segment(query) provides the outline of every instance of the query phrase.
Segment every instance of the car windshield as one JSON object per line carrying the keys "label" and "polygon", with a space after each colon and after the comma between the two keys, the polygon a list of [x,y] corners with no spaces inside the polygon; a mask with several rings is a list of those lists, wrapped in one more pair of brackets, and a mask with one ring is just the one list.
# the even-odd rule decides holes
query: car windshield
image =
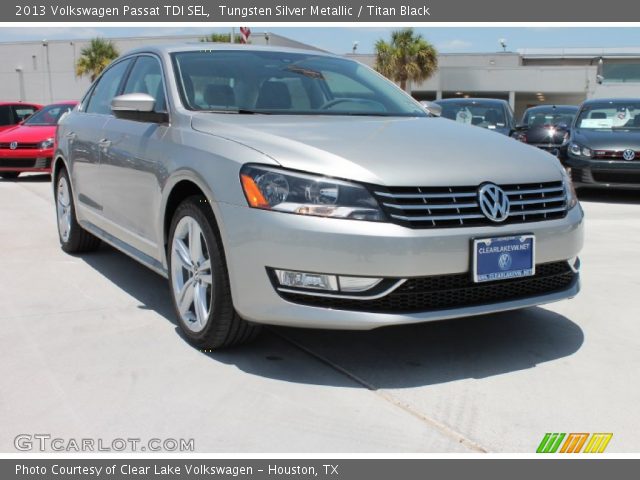
{"label": "car windshield", "polygon": [[636,130],[640,129],[640,101],[636,102],[612,102],[590,103],[583,106],[577,119],[576,126],[581,129],[596,130],[610,130],[614,129],[625,130]]}
{"label": "car windshield", "polygon": [[52,126],[56,125],[63,114],[73,109],[75,105],[73,104],[56,104],[44,107],[28,118],[24,123],[24,125],[33,126]]}
{"label": "car windshield", "polygon": [[369,68],[351,60],[309,53],[298,53],[245,50],[204,50],[174,53],[173,62],[183,104],[188,109],[198,111],[300,115],[362,115],[385,116],[428,116],[423,108],[406,94]]}
{"label": "car windshield", "polygon": [[474,125],[489,129],[502,128],[506,126],[505,112],[501,105],[491,102],[481,102],[474,101],[470,102],[444,102],[441,104],[442,108],[442,116],[460,123]]}
{"label": "car windshield", "polygon": [[530,127],[553,126],[564,125],[568,126],[571,125],[577,112],[577,108],[572,109],[568,108],[553,108],[543,109],[537,108],[535,109],[526,111],[523,118],[523,124]]}

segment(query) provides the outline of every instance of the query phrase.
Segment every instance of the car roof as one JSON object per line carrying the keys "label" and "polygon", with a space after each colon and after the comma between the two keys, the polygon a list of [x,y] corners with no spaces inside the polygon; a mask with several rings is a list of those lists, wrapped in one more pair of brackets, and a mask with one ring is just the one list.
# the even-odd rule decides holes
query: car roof
{"label": "car roof", "polygon": [[595,104],[610,103],[640,103],[640,98],[594,98],[583,101],[583,105]]}
{"label": "car roof", "polygon": [[122,57],[135,54],[144,53],[152,53],[159,54],[181,52],[216,51],[235,51],[277,52],[292,53],[306,53],[320,56],[344,58],[334,54],[317,50],[292,48],[288,47],[261,46],[242,44],[237,44],[209,42],[192,42],[194,43],[166,44],[153,45],[136,48],[125,53]]}
{"label": "car roof", "polygon": [[573,109],[577,110],[579,107],[575,105],[563,105],[549,104],[547,105],[539,105],[527,108],[527,111],[532,110],[551,109],[556,108],[561,109],[559,108],[568,109]]}
{"label": "car roof", "polygon": [[462,103],[472,103],[476,102],[491,103],[499,104],[503,105],[509,103],[504,100],[500,99],[486,98],[449,98],[447,99],[436,100],[435,103],[455,103],[453,102]]}
{"label": "car roof", "polygon": [[5,106],[9,105],[12,106],[18,106],[22,105],[23,106],[27,106],[42,107],[42,104],[35,103],[31,102],[15,101],[0,101],[0,106]]}

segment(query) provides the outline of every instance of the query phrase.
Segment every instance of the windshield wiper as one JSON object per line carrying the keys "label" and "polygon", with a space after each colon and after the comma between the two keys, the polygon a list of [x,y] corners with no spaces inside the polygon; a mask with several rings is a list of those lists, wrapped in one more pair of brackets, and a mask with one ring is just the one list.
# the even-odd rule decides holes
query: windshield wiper
{"label": "windshield wiper", "polygon": [[209,109],[207,110],[200,110],[200,112],[211,113],[236,114],[271,114],[271,112],[251,110],[252,109]]}

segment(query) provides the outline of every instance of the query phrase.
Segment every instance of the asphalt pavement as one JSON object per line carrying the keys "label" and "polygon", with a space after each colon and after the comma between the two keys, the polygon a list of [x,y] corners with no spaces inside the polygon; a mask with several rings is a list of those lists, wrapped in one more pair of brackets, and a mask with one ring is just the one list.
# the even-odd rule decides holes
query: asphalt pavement
{"label": "asphalt pavement", "polygon": [[196,452],[534,452],[546,432],[613,432],[607,452],[640,452],[640,381],[640,192],[580,192],[586,215],[586,239],[582,257],[582,291],[576,299],[515,312],[361,332],[307,330],[270,327],[251,345],[217,353],[202,352],[188,345],[176,327],[166,280],[106,245],[95,253],[71,257],[59,249],[51,185],[47,176],[33,175],[0,182],[0,452],[16,452],[14,437],[23,434],[45,434],[64,439],[103,439],[107,446],[115,438],[193,439]]}

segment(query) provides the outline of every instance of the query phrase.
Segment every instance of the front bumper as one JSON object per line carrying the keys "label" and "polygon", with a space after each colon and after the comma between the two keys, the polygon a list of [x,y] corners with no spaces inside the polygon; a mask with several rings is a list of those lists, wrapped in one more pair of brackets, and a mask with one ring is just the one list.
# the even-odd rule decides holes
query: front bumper
{"label": "front bumper", "polygon": [[607,188],[614,189],[640,189],[640,160],[625,161],[623,160],[590,160],[574,158],[570,156],[566,161],[566,165],[571,168],[571,175],[573,183],[577,187]]}
{"label": "front bumper", "polygon": [[43,172],[50,173],[52,161],[52,150],[34,150],[29,149],[25,150],[0,150],[0,172]]}
{"label": "front bumper", "polygon": [[234,306],[242,318],[260,323],[316,328],[347,329],[369,329],[387,325],[413,323],[502,311],[547,303],[574,296],[579,292],[579,277],[576,273],[563,290],[506,301],[496,300],[485,304],[460,307],[450,306],[438,310],[418,311],[364,311],[306,305],[286,300],[276,291],[267,273],[269,267],[302,271],[391,278],[403,278],[463,274],[469,271],[471,260],[471,239],[476,237],[499,236],[526,233],[536,234],[536,263],[541,264],[566,260],[577,256],[583,245],[583,213],[580,207],[573,208],[563,219],[521,224],[469,228],[413,229],[393,224],[320,218],[265,211],[219,203],[217,209],[226,254]]}

